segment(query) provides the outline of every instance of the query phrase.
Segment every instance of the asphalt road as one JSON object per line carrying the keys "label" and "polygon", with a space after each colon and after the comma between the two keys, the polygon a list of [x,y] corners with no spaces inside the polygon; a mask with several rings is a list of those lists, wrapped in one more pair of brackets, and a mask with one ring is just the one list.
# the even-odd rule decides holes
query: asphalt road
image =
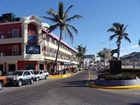
{"label": "asphalt road", "polygon": [[118,90],[113,91],[109,90],[96,89],[87,87],[86,84],[88,83],[88,79],[91,79],[93,75],[95,78],[95,74],[91,71],[85,71],[83,72],[82,72],[69,78],[64,79],[52,80],[45,80],[35,83],[32,85],[27,85],[20,87],[7,87],[0,91],[0,105],[140,105],[140,96],[135,94],[125,94],[129,92],[123,92],[121,93],[122,90],[118,92],[117,93]]}

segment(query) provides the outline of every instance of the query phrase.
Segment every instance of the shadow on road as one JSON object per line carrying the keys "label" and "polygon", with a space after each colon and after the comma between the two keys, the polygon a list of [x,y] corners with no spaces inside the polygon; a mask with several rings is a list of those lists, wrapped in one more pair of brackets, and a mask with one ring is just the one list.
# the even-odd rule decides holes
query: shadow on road
{"label": "shadow on road", "polygon": [[140,105],[140,103],[131,103],[128,105]]}
{"label": "shadow on road", "polygon": [[87,84],[90,82],[94,82],[94,80],[82,80],[78,81],[72,81],[64,82],[65,85],[62,87],[87,87]]}

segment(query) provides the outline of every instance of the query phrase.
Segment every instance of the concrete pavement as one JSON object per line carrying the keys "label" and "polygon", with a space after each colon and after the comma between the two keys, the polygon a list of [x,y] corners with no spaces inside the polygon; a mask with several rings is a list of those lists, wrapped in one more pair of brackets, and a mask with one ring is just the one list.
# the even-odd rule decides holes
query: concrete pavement
{"label": "concrete pavement", "polygon": [[89,73],[88,71],[84,71],[80,73],[75,75],[68,78],[62,79],[54,79],[44,80],[36,83],[32,85],[26,85],[22,87],[14,87],[9,91],[0,91],[0,105],[139,105],[140,103],[139,97],[136,95],[130,95],[120,94],[113,92],[96,89],[87,87],[85,84],[88,82],[89,75],[90,75],[91,75],[91,79],[93,75],[94,77],[94,72],[91,71],[90,74]]}

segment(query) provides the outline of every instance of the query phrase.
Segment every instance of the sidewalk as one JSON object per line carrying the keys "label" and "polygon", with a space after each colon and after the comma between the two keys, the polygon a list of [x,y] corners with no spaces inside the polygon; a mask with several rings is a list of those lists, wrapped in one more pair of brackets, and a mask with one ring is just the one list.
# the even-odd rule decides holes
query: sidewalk
{"label": "sidewalk", "polygon": [[47,78],[54,79],[61,79],[70,77],[77,74],[81,72],[82,71],[77,71],[79,72],[73,73],[61,74],[53,75],[49,75],[49,77]]}

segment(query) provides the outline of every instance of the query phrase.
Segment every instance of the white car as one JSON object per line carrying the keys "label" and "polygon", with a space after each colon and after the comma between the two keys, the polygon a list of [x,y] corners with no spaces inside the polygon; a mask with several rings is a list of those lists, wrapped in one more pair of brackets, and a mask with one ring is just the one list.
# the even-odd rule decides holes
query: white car
{"label": "white car", "polygon": [[12,73],[14,74],[8,75],[7,80],[8,78],[8,83],[11,84],[17,85],[18,86],[22,86],[23,84],[27,84],[28,83],[33,84],[34,80],[33,76],[32,76],[31,72],[24,70],[18,70],[16,71]]}
{"label": "white car", "polygon": [[38,70],[40,71],[34,71],[34,73],[36,81],[43,79],[47,79],[47,78],[49,74],[48,72],[43,70]]}
{"label": "white car", "polygon": [[33,79],[36,80],[35,73],[34,75],[34,70],[25,70],[30,72]]}

